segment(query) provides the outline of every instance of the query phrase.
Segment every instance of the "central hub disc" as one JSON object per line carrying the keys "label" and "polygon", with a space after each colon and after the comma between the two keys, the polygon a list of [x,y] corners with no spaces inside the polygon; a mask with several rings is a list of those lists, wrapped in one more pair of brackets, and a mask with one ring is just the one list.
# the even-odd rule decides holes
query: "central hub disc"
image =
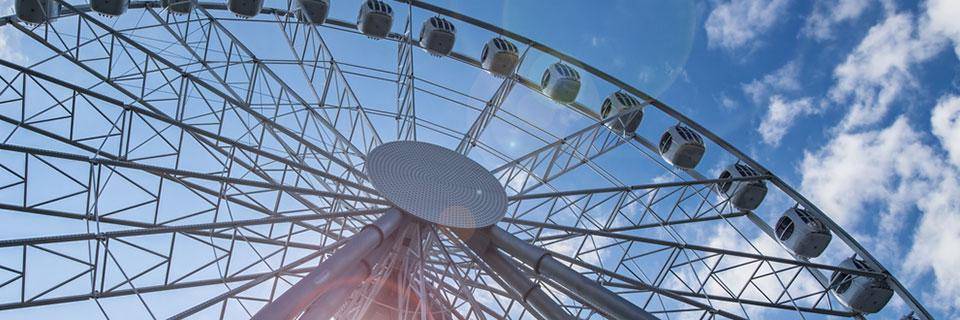
{"label": "central hub disc", "polygon": [[448,149],[428,143],[412,141],[396,141],[383,144],[373,149],[367,156],[366,172],[371,183],[383,196],[397,207],[421,219],[444,226],[459,228],[480,228],[495,224],[504,216],[507,205],[505,190],[490,172],[469,158]]}

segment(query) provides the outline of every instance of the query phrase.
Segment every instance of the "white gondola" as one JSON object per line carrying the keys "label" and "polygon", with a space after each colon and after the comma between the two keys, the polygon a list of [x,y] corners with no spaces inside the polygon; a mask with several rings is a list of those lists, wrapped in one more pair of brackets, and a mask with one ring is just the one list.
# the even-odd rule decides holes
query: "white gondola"
{"label": "white gondola", "polygon": [[797,208],[790,208],[784,212],[780,219],[776,223],[775,230],[777,238],[789,249],[797,255],[808,258],[813,258],[818,256],[826,249],[832,238],[831,233],[822,222],[811,215],[805,210]]}
{"label": "white gondola", "polygon": [[[891,299],[893,292],[885,281],[876,278],[851,274],[841,271],[834,271],[831,277],[830,287],[833,292],[844,305],[855,311],[863,313],[875,313],[881,310]],[[876,271],[867,266],[865,262],[854,257],[851,257],[840,263],[839,267],[870,272]]]}
{"label": "white gondola", "polygon": [[330,9],[329,0],[297,0],[295,3],[298,16],[300,20],[308,23],[318,25],[323,24],[326,20]]}
{"label": "white gondola", "polygon": [[105,16],[114,17],[119,16],[126,12],[129,3],[128,0],[90,0],[89,2],[91,10]]}
{"label": "white gondola", "polygon": [[440,56],[448,56],[452,51],[456,37],[456,30],[453,24],[441,17],[432,17],[423,23],[420,35],[419,43],[425,50],[433,55]]}
{"label": "white gondola", "polygon": [[614,131],[624,133],[632,133],[636,131],[642,121],[643,115],[643,105],[636,99],[631,96],[620,91],[617,91],[606,98],[603,102],[601,108],[601,115],[603,119],[607,119],[616,115],[616,119],[611,120],[607,120],[606,125]]}
{"label": "white gondola", "polygon": [[251,18],[257,15],[262,9],[264,4],[264,0],[227,0],[227,6],[228,10],[232,12],[239,17],[244,18]]}
{"label": "white gondola", "polygon": [[[738,180],[736,181],[724,181],[717,184],[718,191],[729,200],[734,207],[741,210],[754,210],[760,205],[767,192],[767,188],[764,182],[760,180]],[[758,173],[748,166],[740,164],[734,164],[729,166],[720,174],[719,179],[727,179],[746,178],[759,176]]]}
{"label": "white gondola", "polygon": [[42,24],[51,21],[56,17],[59,16],[60,10],[59,3],[55,0],[15,0],[15,15],[19,20],[29,24]]}
{"label": "white gondola", "polygon": [[163,4],[168,11],[177,14],[188,14],[194,9],[195,5],[195,1],[189,0],[162,0]]}
{"label": "white gondola", "polygon": [[702,158],[705,152],[705,146],[701,136],[692,130],[681,125],[676,125],[667,129],[661,137],[659,145],[659,151],[664,160],[677,167],[684,169],[691,169],[695,168]]}
{"label": "white gondola", "polygon": [[487,42],[482,51],[480,60],[482,68],[490,73],[500,77],[507,77],[513,74],[519,61],[519,53],[517,47],[512,43],[501,38],[493,38]]}
{"label": "white gondola", "polygon": [[360,32],[369,37],[376,39],[381,39],[386,38],[389,34],[392,26],[393,12],[391,7],[387,4],[378,0],[368,0],[361,6],[357,20],[357,27]]}
{"label": "white gondola", "polygon": [[559,62],[551,65],[544,71],[541,81],[542,92],[554,100],[563,103],[571,103],[575,101],[580,89],[580,76],[577,71],[565,64]]}

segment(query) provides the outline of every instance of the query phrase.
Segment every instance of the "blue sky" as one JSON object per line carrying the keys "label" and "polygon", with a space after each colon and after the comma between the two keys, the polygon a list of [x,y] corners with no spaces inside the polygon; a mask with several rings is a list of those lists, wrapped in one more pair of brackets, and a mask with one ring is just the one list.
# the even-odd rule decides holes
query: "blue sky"
{"label": "blue sky", "polygon": [[801,190],[885,263],[941,318],[960,317],[960,257],[956,253],[960,238],[960,206],[960,67],[958,57],[960,46],[960,2],[947,0],[913,1],[832,0],[828,1],[754,0],[715,1],[612,1],[585,7],[583,2],[559,1],[549,4],[527,1],[495,5],[466,2],[443,2],[451,7],[531,37],[592,64],[652,94],[713,130]]}
{"label": "blue sky", "polygon": [[[804,192],[912,286],[921,299],[944,318],[956,318],[960,301],[960,281],[955,272],[960,266],[954,252],[960,233],[950,226],[960,221],[960,207],[957,202],[958,128],[958,90],[957,55],[960,26],[956,21],[960,3],[949,1],[722,1],[700,5],[700,22],[692,54],[684,68],[687,75],[660,96],[671,104],[680,106],[740,146]],[[709,121],[705,119],[731,119],[727,121]]]}
{"label": "blue sky", "polygon": [[[533,2],[435,1],[440,4],[528,36],[587,62],[655,96],[724,137],[802,191],[889,267],[938,318],[960,318],[960,256],[956,250],[960,237],[960,130],[960,2],[949,0],[909,1],[835,0],[623,1],[591,3],[580,1]],[[416,66],[441,83],[459,83],[481,97],[499,84],[498,79],[484,76],[460,78],[464,65],[440,59]],[[580,128],[588,122],[535,108],[506,109],[541,126]],[[349,44],[332,49],[346,62],[370,62],[363,50],[383,43],[332,34],[329,41]],[[33,46],[13,31],[0,33],[0,58],[29,62]],[[448,114],[439,107],[448,102],[418,96],[422,104],[434,103],[435,117],[454,127],[470,126],[471,114]],[[612,89],[588,81],[577,101],[595,105]],[[544,66],[555,61],[534,55],[521,66],[520,72],[535,80]],[[510,155],[522,154],[538,141],[517,139],[497,140]],[[514,95],[513,104],[557,108],[541,97]],[[355,5],[335,0],[333,16],[348,19],[355,16]],[[479,54],[482,41],[458,41],[455,51]],[[713,174],[729,159],[713,154],[701,171]],[[362,95],[364,105],[390,105],[392,96]],[[358,91],[374,92],[379,84],[351,78]],[[720,243],[728,234],[707,231],[703,241]],[[657,175],[641,171],[625,179],[640,183]],[[478,31],[463,30],[466,39],[489,37]],[[12,12],[12,0],[0,0],[4,15]],[[903,306],[894,304],[888,316],[896,316]],[[264,49],[252,44],[253,50],[269,50],[270,43],[262,42]],[[626,164],[610,160],[612,167],[629,168]],[[652,126],[640,129],[658,133],[661,127]],[[477,161],[494,161],[479,153]],[[783,200],[771,199],[771,206],[783,204]],[[392,69],[390,60],[377,66]],[[767,210],[761,216],[772,217],[776,212]]]}

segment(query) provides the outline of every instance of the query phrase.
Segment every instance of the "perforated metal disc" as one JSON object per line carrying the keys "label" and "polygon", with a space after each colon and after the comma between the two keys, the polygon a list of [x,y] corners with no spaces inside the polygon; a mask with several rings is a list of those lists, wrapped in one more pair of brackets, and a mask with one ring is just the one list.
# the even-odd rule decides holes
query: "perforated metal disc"
{"label": "perforated metal disc", "polygon": [[451,150],[429,143],[410,141],[397,141],[380,145],[367,155],[366,172],[375,189],[400,209],[420,218],[441,225],[459,228],[478,228],[493,225],[504,216],[507,204],[505,191],[496,178],[487,170],[472,160]]}

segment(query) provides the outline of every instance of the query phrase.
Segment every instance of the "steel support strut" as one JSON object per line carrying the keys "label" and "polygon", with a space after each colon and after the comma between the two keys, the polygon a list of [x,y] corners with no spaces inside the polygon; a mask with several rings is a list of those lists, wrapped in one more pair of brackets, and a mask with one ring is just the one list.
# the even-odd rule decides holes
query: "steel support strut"
{"label": "steel support strut", "polygon": [[362,258],[358,267],[349,269],[343,274],[338,277],[341,279],[335,282],[333,287],[317,298],[304,312],[300,319],[311,320],[323,320],[330,319],[340,308],[354,290],[364,281],[372,275],[375,267],[381,262],[393,246],[392,244],[396,242],[397,236],[387,237],[386,245],[380,245],[368,255]]}
{"label": "steel support strut", "polygon": [[398,209],[391,209],[371,224],[366,226],[359,232],[348,239],[346,244],[317,266],[317,268],[295,284],[274,301],[263,307],[252,319],[257,320],[289,320],[295,318],[319,296],[329,291],[340,278],[351,269],[357,268],[362,258],[367,256],[383,244],[385,239],[398,229],[404,221],[404,217]]}
{"label": "steel support strut", "polygon": [[575,319],[544,292],[539,285],[530,280],[513,261],[501,253],[495,246],[491,245],[489,237],[481,235],[472,235],[471,237],[461,236],[465,242],[503,281],[517,296],[520,300],[526,302],[533,308],[532,312],[545,319]]}
{"label": "steel support strut", "polygon": [[558,283],[598,312],[616,319],[657,319],[656,317],[592,280],[584,276],[556,260],[544,249],[534,246],[520,239],[498,227],[494,226],[490,228],[485,232],[493,245],[526,264],[537,273]]}

